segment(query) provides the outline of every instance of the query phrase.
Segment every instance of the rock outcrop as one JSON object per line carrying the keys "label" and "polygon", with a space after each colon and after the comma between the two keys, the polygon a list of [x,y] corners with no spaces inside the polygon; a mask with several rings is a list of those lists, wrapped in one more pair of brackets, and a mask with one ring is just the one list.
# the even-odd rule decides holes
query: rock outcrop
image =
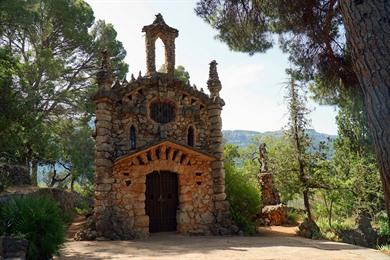
{"label": "rock outcrop", "polygon": [[372,227],[371,223],[371,219],[366,214],[362,214],[357,217],[356,221],[357,227],[356,229],[348,230],[341,230],[337,231],[337,235],[341,238],[343,242],[351,244],[359,245],[359,246],[375,248],[376,246],[384,243],[386,239],[380,237],[377,231]]}
{"label": "rock outcrop", "polygon": [[316,223],[312,220],[310,220],[307,218],[305,218],[303,222],[299,225],[299,229],[298,234],[303,237],[310,238],[319,238],[321,233],[319,228]]}

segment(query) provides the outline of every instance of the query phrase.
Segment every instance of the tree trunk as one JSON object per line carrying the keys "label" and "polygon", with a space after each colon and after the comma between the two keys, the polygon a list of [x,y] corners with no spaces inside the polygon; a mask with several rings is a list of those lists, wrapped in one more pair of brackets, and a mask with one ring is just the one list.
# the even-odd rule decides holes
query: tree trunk
{"label": "tree trunk", "polygon": [[31,177],[32,185],[34,186],[38,186],[38,165],[37,161],[33,160],[32,162],[31,171]]}
{"label": "tree trunk", "polygon": [[303,192],[304,205],[307,213],[307,218],[312,221],[312,216],[310,206],[309,195],[309,191],[306,187]]}
{"label": "tree trunk", "polygon": [[329,227],[332,227],[332,221],[333,205],[333,200],[331,199],[330,203],[330,207],[329,212],[330,210],[328,220]]}
{"label": "tree trunk", "polygon": [[71,179],[70,188],[71,191],[74,191],[74,189],[75,177],[72,175]]}
{"label": "tree trunk", "polygon": [[369,129],[374,141],[375,150],[383,185],[388,216],[390,217],[390,1],[386,0],[340,0],[341,10],[347,35],[347,40],[351,50],[355,72],[357,76],[364,95],[364,103],[367,113]]}

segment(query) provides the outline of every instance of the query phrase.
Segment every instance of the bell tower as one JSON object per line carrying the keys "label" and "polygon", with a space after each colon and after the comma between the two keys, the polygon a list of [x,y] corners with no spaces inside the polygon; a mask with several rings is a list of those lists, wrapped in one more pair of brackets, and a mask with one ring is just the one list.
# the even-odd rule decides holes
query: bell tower
{"label": "bell tower", "polygon": [[155,19],[153,23],[149,25],[143,27],[142,31],[145,32],[146,50],[146,54],[147,76],[153,75],[156,71],[155,56],[155,43],[158,38],[160,38],[164,44],[165,48],[165,66],[167,70],[167,75],[173,76],[175,67],[175,38],[178,37],[178,30],[167,25],[164,20],[161,14],[157,14]]}

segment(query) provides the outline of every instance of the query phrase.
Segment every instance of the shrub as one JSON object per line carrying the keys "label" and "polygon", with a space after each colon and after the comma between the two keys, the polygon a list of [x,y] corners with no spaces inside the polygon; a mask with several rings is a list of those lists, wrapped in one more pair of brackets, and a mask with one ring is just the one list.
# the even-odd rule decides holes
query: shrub
{"label": "shrub", "polygon": [[286,224],[292,225],[296,225],[300,222],[303,221],[304,217],[304,213],[302,213],[302,210],[296,209],[292,207],[288,207],[287,210],[287,219]]}
{"label": "shrub", "polygon": [[388,223],[388,219],[386,215],[387,214],[383,214],[378,217],[379,230],[379,234],[382,236],[388,238],[386,239],[390,239],[390,231]]}
{"label": "shrub", "polygon": [[76,201],[75,205],[75,209],[77,214],[80,215],[86,215],[90,213],[91,213],[92,209],[88,203],[87,200],[81,197]]}
{"label": "shrub", "polygon": [[326,239],[335,241],[339,241],[341,240],[338,234],[342,231],[347,230],[353,230],[355,227],[354,220],[353,218],[347,219],[343,221],[337,220],[332,221],[332,226],[329,226],[328,220],[325,218],[319,218],[316,223],[319,227],[321,231],[322,237],[326,238]]}
{"label": "shrub", "polygon": [[259,190],[257,185],[251,181],[249,177],[237,171],[235,167],[234,167],[229,164],[225,164],[226,180],[226,189],[227,199],[231,206],[230,208],[233,219],[239,227],[241,229],[247,234],[254,234],[256,231],[256,226],[255,224],[256,216],[259,212],[260,206],[260,195]]}
{"label": "shrub", "polygon": [[32,196],[24,198],[12,200],[2,205],[0,214],[1,232],[6,234],[21,235],[29,241],[27,256],[28,259],[49,259],[53,254],[57,254],[61,244],[65,241],[65,226],[58,206],[55,201],[50,198],[42,196]]}

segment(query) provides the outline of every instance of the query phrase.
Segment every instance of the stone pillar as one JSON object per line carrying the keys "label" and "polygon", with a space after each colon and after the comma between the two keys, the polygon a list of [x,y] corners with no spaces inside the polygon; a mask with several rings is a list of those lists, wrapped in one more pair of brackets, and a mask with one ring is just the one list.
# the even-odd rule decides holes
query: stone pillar
{"label": "stone pillar", "polygon": [[156,38],[148,34],[147,33],[145,38],[146,48],[146,64],[147,70],[146,75],[150,75],[156,72],[155,61],[155,44]]}
{"label": "stone pillar", "polygon": [[214,198],[216,217],[216,222],[224,226],[226,225],[230,225],[229,204],[226,200],[225,187],[224,155],[224,150],[222,130],[222,123],[221,114],[224,102],[219,96],[219,92],[221,89],[221,83],[219,80],[216,68],[217,63],[213,60],[210,64],[210,70],[209,79],[207,83],[213,101],[208,107],[208,111],[210,126],[210,152],[218,159],[211,164],[211,165],[214,188]]}
{"label": "stone pillar", "polygon": [[114,149],[112,141],[112,119],[113,105],[109,96],[112,83],[114,78],[112,74],[111,63],[107,53],[103,55],[102,67],[97,74],[98,91],[95,97],[96,109],[96,133],[95,164],[95,196],[94,215],[98,236],[102,236],[109,237],[112,232],[110,227],[111,225],[111,192],[114,179],[112,176],[112,171],[113,163],[112,161]]}
{"label": "stone pillar", "polygon": [[174,76],[175,68],[175,40],[174,35],[173,37],[169,37],[167,41],[163,44],[165,44],[165,63],[167,70],[167,74],[171,76]]}

